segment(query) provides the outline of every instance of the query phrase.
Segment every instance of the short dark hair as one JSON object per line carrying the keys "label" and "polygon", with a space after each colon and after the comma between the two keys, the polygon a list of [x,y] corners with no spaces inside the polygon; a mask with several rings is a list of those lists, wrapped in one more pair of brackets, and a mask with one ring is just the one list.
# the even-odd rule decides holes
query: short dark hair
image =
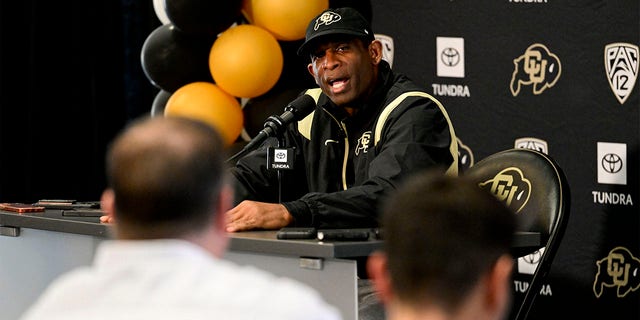
{"label": "short dark hair", "polygon": [[432,301],[441,305],[448,310],[456,309],[483,273],[489,270],[501,255],[509,254],[516,223],[515,214],[493,195],[466,178],[446,175],[440,171],[429,170],[408,179],[385,203],[382,215],[382,222],[384,238],[384,248],[388,257],[388,267],[393,288],[400,299],[408,303],[422,304],[426,301]]}
{"label": "short dark hair", "polygon": [[202,228],[210,222],[214,214],[218,194],[224,179],[224,146],[220,135],[210,126],[200,121],[177,117],[145,117],[133,122],[109,145],[106,158],[106,173],[108,186],[114,191],[118,228],[124,228],[140,238],[159,238],[177,236]]}

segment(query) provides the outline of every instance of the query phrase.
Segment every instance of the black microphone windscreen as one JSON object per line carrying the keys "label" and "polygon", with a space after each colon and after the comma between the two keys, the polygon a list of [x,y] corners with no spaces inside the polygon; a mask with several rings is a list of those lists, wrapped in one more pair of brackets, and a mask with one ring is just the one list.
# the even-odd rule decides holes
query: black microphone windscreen
{"label": "black microphone windscreen", "polygon": [[294,120],[298,121],[302,119],[312,112],[315,108],[316,104],[315,100],[308,94],[303,94],[305,95],[300,96],[291,102],[284,110],[289,111],[294,114]]}

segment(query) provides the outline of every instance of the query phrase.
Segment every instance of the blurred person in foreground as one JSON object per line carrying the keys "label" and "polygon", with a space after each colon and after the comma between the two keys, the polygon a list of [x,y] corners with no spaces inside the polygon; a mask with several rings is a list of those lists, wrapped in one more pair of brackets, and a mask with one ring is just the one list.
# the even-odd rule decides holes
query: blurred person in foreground
{"label": "blurred person in foreground", "polygon": [[327,228],[362,228],[378,226],[378,208],[381,198],[396,188],[401,181],[421,169],[437,167],[456,176],[458,168],[457,140],[449,117],[441,103],[404,75],[394,72],[387,61],[383,60],[383,44],[375,38],[369,22],[355,9],[346,7],[326,10],[311,20],[306,31],[305,40],[298,51],[298,55],[309,57],[308,71],[319,87],[301,93],[312,97],[310,108],[305,108],[310,114],[284,128],[281,138],[285,146],[293,149],[294,159],[291,170],[278,171],[268,168],[267,149],[269,142],[238,160],[231,172],[235,188],[236,206],[227,212],[228,217],[227,232],[257,229],[279,229],[285,226]]}
{"label": "blurred person in foreground", "polygon": [[432,172],[425,172],[407,181],[386,203],[382,215],[384,242],[383,249],[371,255],[367,263],[367,270],[385,310],[387,320],[433,319],[444,320],[495,320],[507,318],[512,298],[510,282],[514,259],[509,253],[516,224],[516,215],[493,195],[463,177],[451,177]]}
{"label": "blurred person in foreground", "polygon": [[317,292],[303,284],[284,278],[279,278],[256,268],[237,265],[222,259],[228,245],[224,212],[230,207],[233,195],[225,180],[224,151],[221,139],[215,130],[203,123],[185,118],[156,117],[139,119],[128,126],[110,145],[106,157],[106,172],[108,185],[101,199],[102,207],[114,222],[115,239],[102,241],[99,245],[92,265],[76,269],[56,279],[35,303],[23,316],[24,320],[47,319],[251,319],[340,319],[337,309],[325,303]]}

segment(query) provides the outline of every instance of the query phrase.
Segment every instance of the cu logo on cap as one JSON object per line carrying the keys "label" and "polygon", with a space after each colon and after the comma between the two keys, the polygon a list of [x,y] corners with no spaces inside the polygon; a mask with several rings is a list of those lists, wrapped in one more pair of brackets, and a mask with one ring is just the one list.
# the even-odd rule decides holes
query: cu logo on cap
{"label": "cu logo on cap", "polygon": [[340,15],[333,12],[326,12],[316,19],[316,24],[315,22],[314,30],[317,31],[320,26],[323,25],[329,25],[342,19]]}

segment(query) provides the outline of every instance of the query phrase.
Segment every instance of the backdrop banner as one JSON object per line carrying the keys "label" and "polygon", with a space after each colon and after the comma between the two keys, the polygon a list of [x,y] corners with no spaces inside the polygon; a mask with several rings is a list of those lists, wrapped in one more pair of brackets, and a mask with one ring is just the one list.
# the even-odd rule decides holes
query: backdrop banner
{"label": "backdrop banner", "polygon": [[[447,107],[460,140],[462,163],[467,167],[490,154],[509,148],[532,148],[551,155],[565,171],[571,190],[570,220],[559,251],[552,265],[550,273],[530,312],[530,319],[552,319],[560,312],[574,318],[606,318],[639,319],[640,284],[639,191],[638,152],[640,125],[637,75],[640,34],[640,1],[552,1],[548,0],[460,1],[391,1],[373,0],[372,5],[372,24],[377,37],[385,43],[385,57],[396,71],[405,73],[425,87]],[[519,259],[513,282],[516,303],[523,298],[540,254],[536,253]]]}

